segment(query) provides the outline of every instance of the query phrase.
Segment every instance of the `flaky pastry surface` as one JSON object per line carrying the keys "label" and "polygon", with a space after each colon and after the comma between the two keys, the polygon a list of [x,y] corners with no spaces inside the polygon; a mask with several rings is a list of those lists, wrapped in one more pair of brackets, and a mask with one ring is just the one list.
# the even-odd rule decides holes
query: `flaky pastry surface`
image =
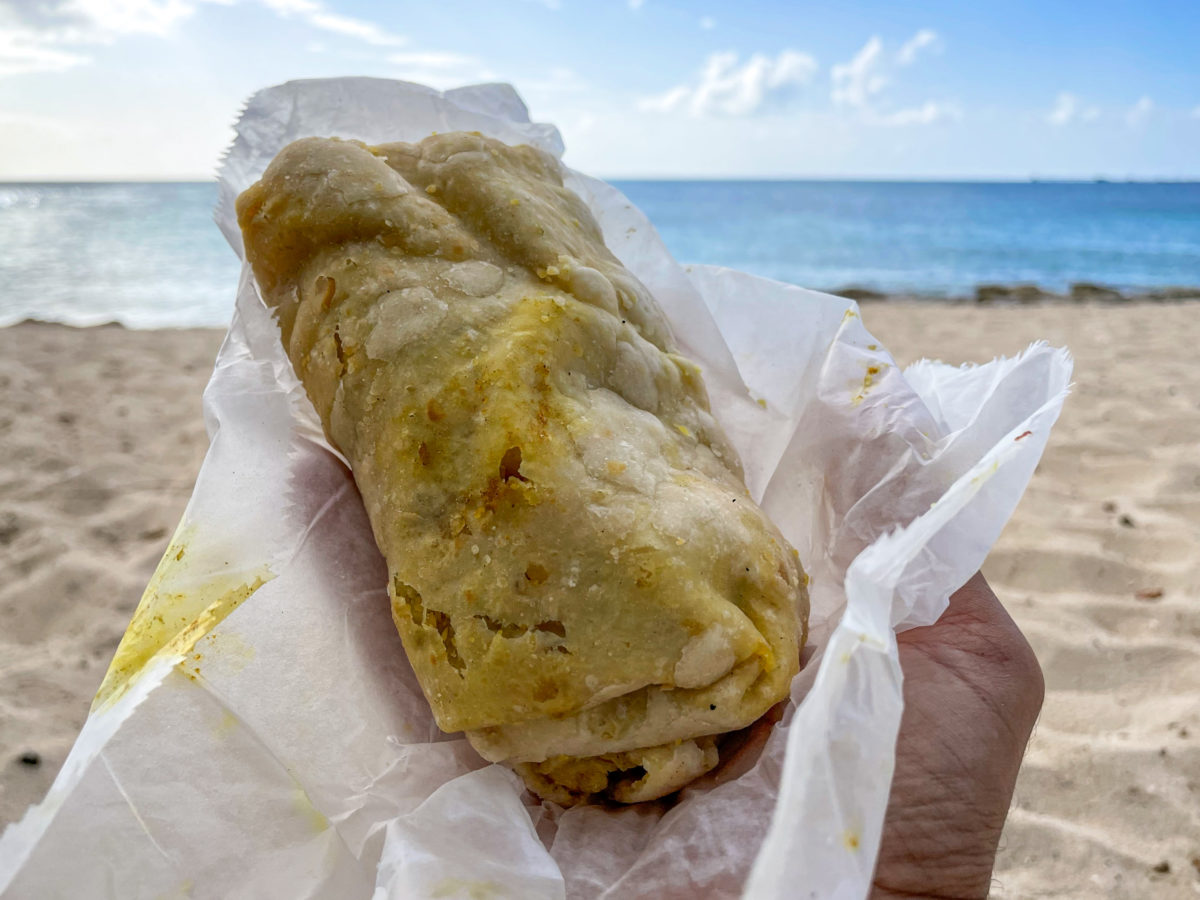
{"label": "flaky pastry surface", "polygon": [[365,145],[333,139],[306,139],[286,147],[237,203],[246,249],[265,300],[278,314],[285,349],[332,442],[349,460],[389,573],[393,615],[412,665],[442,730],[463,731],[484,757],[514,765],[539,794],[569,804],[600,793],[625,802],[671,792],[718,762],[713,736],[747,726],[787,694],[804,634],[808,600],[796,554],[746,493],[736,454],[710,413],[699,369],[676,353],[664,318],[647,290],[610,254],[586,205],[562,184],[561,164],[545,153],[465,133],[449,133],[412,144]]}

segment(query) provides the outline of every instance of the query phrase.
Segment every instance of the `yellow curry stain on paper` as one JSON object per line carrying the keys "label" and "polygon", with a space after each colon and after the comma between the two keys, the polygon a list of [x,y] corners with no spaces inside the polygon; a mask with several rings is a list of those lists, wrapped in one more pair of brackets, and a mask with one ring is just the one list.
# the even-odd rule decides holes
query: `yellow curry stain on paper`
{"label": "yellow curry stain on paper", "polygon": [[495,882],[451,877],[443,880],[435,886],[430,896],[436,898],[463,898],[463,900],[491,900],[509,896],[502,886]]}
{"label": "yellow curry stain on paper", "polygon": [[192,657],[198,662],[202,659],[208,661],[219,660],[226,671],[239,672],[252,661],[255,655],[255,649],[236,633],[230,632],[208,633],[196,646],[196,653]]}
{"label": "yellow curry stain on paper", "polygon": [[305,819],[316,833],[321,833],[329,828],[330,824],[326,816],[316,808],[306,791],[297,784],[293,789],[292,798],[294,807],[297,813]]}
{"label": "yellow curry stain on paper", "polygon": [[859,406],[876,383],[876,378],[882,374],[889,366],[885,363],[874,364],[868,365],[860,388],[858,392],[851,400],[851,406]]}
{"label": "yellow curry stain on paper", "polygon": [[984,470],[972,477],[971,482],[972,485],[978,485],[983,483],[990,479],[999,469],[999,460],[993,460],[990,465]]}
{"label": "yellow curry stain on paper", "polygon": [[187,583],[189,560],[186,552],[191,536],[190,529],[181,529],[172,540],[149,583],[110,664],[92,705],[93,711],[116,700],[129,687],[151,659],[161,652],[168,651],[184,656],[190,653],[194,646],[247,598],[274,576],[265,567],[249,582],[244,574],[223,577],[218,574],[199,587]]}
{"label": "yellow curry stain on paper", "polygon": [[184,900],[191,897],[194,886],[193,880],[187,879],[179,884],[178,886],[169,892],[157,895],[156,900]]}
{"label": "yellow curry stain on paper", "polygon": [[238,719],[227,709],[223,711],[220,719],[213,730],[214,737],[223,738],[230,734],[237,727]]}

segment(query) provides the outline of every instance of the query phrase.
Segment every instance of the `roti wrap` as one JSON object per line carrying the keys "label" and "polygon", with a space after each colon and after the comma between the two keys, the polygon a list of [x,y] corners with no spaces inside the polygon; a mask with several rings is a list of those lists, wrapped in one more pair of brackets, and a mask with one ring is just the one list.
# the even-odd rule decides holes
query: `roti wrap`
{"label": "roti wrap", "polygon": [[388,569],[393,615],[415,673],[443,731],[462,731],[486,759],[514,764],[537,794],[570,804],[600,793],[626,803],[663,796],[717,765],[716,736],[748,726],[787,695],[807,625],[806,579],[794,551],[749,496],[736,453],[712,416],[698,366],[678,354],[665,319],[650,293],[607,249],[587,206],[562,183],[562,166],[544,151],[461,132],[377,147],[314,137],[287,146],[237,204],[246,251],[265,300],[277,313],[285,349],[331,441],[348,459]]}

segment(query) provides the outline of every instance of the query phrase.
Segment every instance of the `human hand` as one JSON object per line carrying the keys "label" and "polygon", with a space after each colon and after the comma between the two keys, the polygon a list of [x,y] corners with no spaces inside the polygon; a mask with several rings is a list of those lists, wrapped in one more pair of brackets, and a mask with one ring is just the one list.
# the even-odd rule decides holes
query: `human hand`
{"label": "human hand", "polygon": [[898,738],[895,769],[874,881],[873,900],[892,898],[984,898],[988,895],[996,852],[1025,748],[1043,702],[1044,684],[1040,667],[1028,643],[980,574],[976,575],[951,597],[949,608],[934,625],[909,630],[898,636],[905,705]]}

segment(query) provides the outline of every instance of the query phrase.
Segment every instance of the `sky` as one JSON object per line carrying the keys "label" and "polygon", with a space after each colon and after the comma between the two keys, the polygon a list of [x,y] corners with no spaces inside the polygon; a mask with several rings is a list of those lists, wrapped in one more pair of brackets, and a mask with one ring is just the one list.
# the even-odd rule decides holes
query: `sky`
{"label": "sky", "polygon": [[0,180],[202,179],[211,177],[245,99],[262,87],[297,78],[361,75],[407,79],[442,88],[486,81],[508,81],[518,88],[535,120],[554,122],[565,137],[568,164],[600,177],[899,178],[1200,178],[1200,4],[1196,0],[983,2],[870,0],[856,4],[639,0],[498,0],[372,3],[361,0],[0,0]]}

